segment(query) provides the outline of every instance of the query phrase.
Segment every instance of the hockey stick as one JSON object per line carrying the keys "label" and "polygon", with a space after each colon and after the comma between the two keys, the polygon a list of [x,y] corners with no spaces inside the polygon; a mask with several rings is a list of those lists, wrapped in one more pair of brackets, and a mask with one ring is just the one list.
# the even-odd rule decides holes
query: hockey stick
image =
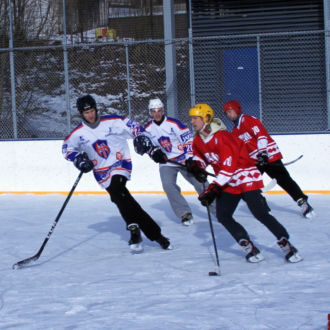
{"label": "hockey stick", "polygon": [[[173,160],[169,160],[168,158],[167,162],[178,165],[187,169],[187,166],[181,163],[177,162]],[[206,171],[205,170],[205,174],[213,177],[216,177],[216,175],[208,172]]]}
{"label": "hockey stick", "polygon": [[18,269],[34,261],[38,260],[47,243],[55,228],[67,204],[73,193],[81,178],[84,172],[80,172],[65,201],[54,222],[44,241],[39,250],[35,255],[29,258],[20,261],[16,263],[11,267],[14,269]]}
{"label": "hockey stick", "polygon": [[286,166],[294,163],[301,159],[303,156],[304,155],[300,155],[300,156],[293,160],[282,164],[284,165],[285,166]]}
{"label": "hockey stick", "polygon": [[[213,226],[210,213],[209,205],[206,206],[207,210],[208,217],[213,243],[216,259],[216,266],[214,270],[215,271],[211,271],[207,274],[210,276],[216,276],[221,275],[220,270],[220,266],[218,254],[216,243]],[[205,185],[203,182],[203,188],[205,191]]]}
{"label": "hockey stick", "polygon": [[[262,192],[266,192],[272,189],[276,186],[277,182],[276,179],[272,179],[266,186],[261,189]],[[183,164],[172,160],[167,160],[167,162],[178,165],[182,167],[188,168]],[[210,175],[208,176],[216,177],[216,175],[212,173],[205,171],[205,174]],[[299,159],[295,160],[296,161]]]}

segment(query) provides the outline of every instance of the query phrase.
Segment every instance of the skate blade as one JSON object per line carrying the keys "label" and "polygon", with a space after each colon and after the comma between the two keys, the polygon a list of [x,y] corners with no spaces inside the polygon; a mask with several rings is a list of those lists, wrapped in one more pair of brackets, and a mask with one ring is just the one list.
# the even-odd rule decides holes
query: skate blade
{"label": "skate blade", "polygon": [[138,243],[136,244],[132,244],[130,245],[130,249],[133,254],[138,253],[144,252],[142,251],[144,250],[143,247],[142,243]]}
{"label": "skate blade", "polygon": [[291,263],[295,263],[299,262],[303,260],[303,259],[304,258],[297,253],[294,254],[289,258],[286,260]]}
{"label": "skate blade", "polygon": [[248,262],[253,263],[257,263],[263,261],[264,259],[263,255],[261,253],[257,253],[259,254],[252,256],[248,259],[247,260]]}
{"label": "skate blade", "polygon": [[184,221],[181,223],[185,226],[191,226],[194,222],[192,219],[191,220],[185,221]]}
{"label": "skate blade", "polygon": [[307,213],[304,217],[308,219],[311,219],[315,217],[316,215],[314,211],[310,211],[312,212]]}

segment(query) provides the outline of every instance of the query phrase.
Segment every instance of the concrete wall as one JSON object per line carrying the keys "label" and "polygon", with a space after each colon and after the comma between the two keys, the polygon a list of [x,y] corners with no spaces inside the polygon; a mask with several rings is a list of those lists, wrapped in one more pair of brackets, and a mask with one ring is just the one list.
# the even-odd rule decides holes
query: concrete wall
{"label": "concrete wall", "polygon": [[[79,172],[72,163],[63,159],[61,152],[62,141],[1,141],[0,146],[1,157],[0,166],[0,193],[7,192],[69,192]],[[322,135],[281,135],[273,136],[278,144],[284,157],[284,162],[291,161],[303,153],[303,158],[294,164],[287,167],[291,175],[305,192],[330,192],[330,173],[329,169],[330,159],[330,135],[324,134]],[[135,153],[130,140],[131,153],[133,162],[132,180],[128,183],[128,189],[133,192],[163,192],[157,165],[147,156],[141,156]],[[83,176],[76,190],[78,192],[103,192],[94,179],[93,174],[89,173]],[[179,181],[182,191],[193,192],[193,187],[179,176]],[[281,191],[280,187],[276,186],[272,191]],[[269,182],[269,178],[265,175],[265,183]]]}

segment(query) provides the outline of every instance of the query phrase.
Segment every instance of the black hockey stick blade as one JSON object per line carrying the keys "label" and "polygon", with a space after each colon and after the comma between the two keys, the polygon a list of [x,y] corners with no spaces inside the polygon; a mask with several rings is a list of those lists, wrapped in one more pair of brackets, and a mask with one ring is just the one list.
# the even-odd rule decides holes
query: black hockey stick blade
{"label": "black hockey stick blade", "polygon": [[14,269],[19,269],[26,265],[35,261],[39,258],[45,247],[57,224],[62,214],[72,195],[81,178],[83,174],[82,170],[78,176],[63,204],[51,228],[43,242],[38,252],[33,256],[29,258],[25,259],[22,260],[16,263],[11,267]]}
{"label": "black hockey stick blade", "polygon": [[219,267],[216,267],[214,271],[211,271],[207,274],[210,276],[220,276],[221,275]]}
{"label": "black hockey stick blade", "polygon": [[38,254],[35,255],[31,257],[20,261],[16,263],[11,267],[14,269],[18,269],[23,267],[37,260],[38,260],[38,259],[40,255]]}

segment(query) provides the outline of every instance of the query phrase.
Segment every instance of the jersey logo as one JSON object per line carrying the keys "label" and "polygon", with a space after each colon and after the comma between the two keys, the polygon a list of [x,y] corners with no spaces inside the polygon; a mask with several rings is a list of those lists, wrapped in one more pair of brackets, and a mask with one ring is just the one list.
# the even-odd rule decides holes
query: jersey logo
{"label": "jersey logo", "polygon": [[110,149],[108,145],[106,140],[97,140],[97,141],[92,144],[92,145],[94,149],[101,158],[107,159],[110,153]]}
{"label": "jersey logo", "polygon": [[85,144],[89,143],[89,140],[86,140],[83,136],[79,136],[79,144],[80,146]]}
{"label": "jersey logo", "polygon": [[166,152],[170,153],[172,149],[172,144],[169,138],[170,137],[165,137],[163,136],[158,139],[158,141],[159,143]]}
{"label": "jersey logo", "polygon": [[193,137],[191,132],[189,131],[186,132],[180,135],[181,139],[183,142],[184,143],[185,143],[191,139],[193,138],[191,137]]}
{"label": "jersey logo", "polygon": [[246,143],[251,139],[251,135],[247,132],[244,133],[240,135],[239,134],[239,138],[245,142]]}
{"label": "jersey logo", "polygon": [[208,162],[208,163],[213,164],[217,164],[219,161],[219,156],[217,154],[213,153],[205,153],[205,156]]}

